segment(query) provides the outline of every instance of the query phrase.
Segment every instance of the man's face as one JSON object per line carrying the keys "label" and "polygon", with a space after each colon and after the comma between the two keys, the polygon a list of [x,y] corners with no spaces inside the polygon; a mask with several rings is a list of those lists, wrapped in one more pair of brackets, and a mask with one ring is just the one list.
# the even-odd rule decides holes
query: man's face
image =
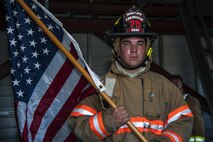
{"label": "man's face", "polygon": [[120,55],[121,59],[126,66],[131,67],[136,67],[138,66],[144,61],[146,49],[146,42],[144,38],[134,37],[131,37],[127,38],[121,39],[120,44]]}

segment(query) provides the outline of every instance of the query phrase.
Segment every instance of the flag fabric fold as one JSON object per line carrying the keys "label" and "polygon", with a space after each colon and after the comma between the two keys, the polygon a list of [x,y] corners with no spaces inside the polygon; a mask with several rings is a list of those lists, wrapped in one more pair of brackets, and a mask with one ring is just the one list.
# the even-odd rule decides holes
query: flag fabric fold
{"label": "flag fabric fold", "polygon": [[[6,14],[8,43],[11,63],[11,77],[15,101],[15,106],[18,125],[20,132],[21,141],[37,142],[44,141],[54,141],[58,142],[65,141],[74,142],[75,140],[70,129],[69,128],[66,121],[72,110],[81,99],[94,92],[95,90],[83,76],[53,43],[31,19],[20,5],[14,0],[5,0],[7,15]],[[89,67],[83,59],[81,52],[77,43],[67,31],[63,27],[61,23],[50,13],[36,1],[32,0],[25,0],[25,3],[32,9],[39,19],[43,21],[48,28],[75,58],[82,67],[89,72],[97,84],[101,84],[98,77]]]}

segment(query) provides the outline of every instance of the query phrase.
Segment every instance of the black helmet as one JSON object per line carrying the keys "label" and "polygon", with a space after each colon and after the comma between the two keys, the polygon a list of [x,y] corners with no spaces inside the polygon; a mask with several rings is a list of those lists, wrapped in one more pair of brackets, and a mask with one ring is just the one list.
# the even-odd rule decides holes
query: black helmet
{"label": "black helmet", "polygon": [[140,36],[149,38],[149,39],[151,43],[156,39],[157,35],[156,33],[149,33],[147,30],[150,25],[148,21],[145,16],[145,15],[141,10],[134,6],[131,8],[115,22],[114,26],[111,32],[107,33],[106,35],[109,41],[110,40],[112,42],[111,40],[117,38],[115,37],[132,36]]}

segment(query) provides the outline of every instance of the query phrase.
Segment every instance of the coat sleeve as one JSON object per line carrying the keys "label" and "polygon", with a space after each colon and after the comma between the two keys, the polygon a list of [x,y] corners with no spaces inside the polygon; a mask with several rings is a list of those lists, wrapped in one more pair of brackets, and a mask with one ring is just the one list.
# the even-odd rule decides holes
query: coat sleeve
{"label": "coat sleeve", "polygon": [[111,110],[112,109],[109,109],[103,110],[98,95],[93,95],[84,99],[81,103],[76,106],[70,115],[68,119],[68,124],[73,132],[74,132],[78,139],[85,141],[101,142],[102,141],[109,136],[115,131],[114,122],[112,121]]}
{"label": "coat sleeve", "polygon": [[[181,116],[174,116],[179,114],[175,113],[172,111],[170,115],[170,116],[174,114],[173,118],[169,118],[168,116],[168,120],[166,126],[164,128],[162,135],[156,135],[154,139],[152,140],[156,140],[160,142],[185,142],[189,141],[192,129],[193,118],[190,116],[182,115],[181,113]],[[170,120],[173,119],[174,118],[174,120]],[[184,105],[183,107],[185,107]],[[176,117],[178,118],[175,118]]]}
{"label": "coat sleeve", "polygon": [[[189,107],[184,100],[182,95],[181,93],[172,83],[168,82],[166,86],[167,87],[165,92],[164,93],[166,96],[167,94],[167,101],[168,105],[167,110],[168,114],[164,125],[164,128],[162,136],[170,139],[170,141],[175,142],[184,142],[189,141],[191,134],[193,122],[193,116],[191,111],[189,108]],[[169,141],[167,140],[160,140],[163,141]]]}

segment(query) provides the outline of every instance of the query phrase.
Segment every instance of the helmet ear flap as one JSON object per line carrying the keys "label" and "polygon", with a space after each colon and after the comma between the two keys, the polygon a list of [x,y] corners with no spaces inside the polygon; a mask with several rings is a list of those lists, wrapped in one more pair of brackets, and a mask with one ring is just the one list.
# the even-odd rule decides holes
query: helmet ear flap
{"label": "helmet ear flap", "polygon": [[[114,42],[113,43],[113,51],[116,53],[112,53],[117,55],[115,56],[118,57],[120,56],[120,38],[116,38]],[[115,55],[113,55],[113,56],[114,56]]]}

